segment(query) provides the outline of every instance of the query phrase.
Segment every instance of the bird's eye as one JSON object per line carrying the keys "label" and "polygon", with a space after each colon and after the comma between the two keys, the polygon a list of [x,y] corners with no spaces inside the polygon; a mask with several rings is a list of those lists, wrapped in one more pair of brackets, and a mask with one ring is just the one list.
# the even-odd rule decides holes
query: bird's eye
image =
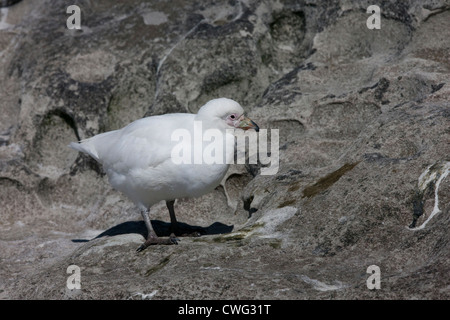
{"label": "bird's eye", "polygon": [[230,117],[231,119],[235,119],[235,115],[233,114],[231,114]]}

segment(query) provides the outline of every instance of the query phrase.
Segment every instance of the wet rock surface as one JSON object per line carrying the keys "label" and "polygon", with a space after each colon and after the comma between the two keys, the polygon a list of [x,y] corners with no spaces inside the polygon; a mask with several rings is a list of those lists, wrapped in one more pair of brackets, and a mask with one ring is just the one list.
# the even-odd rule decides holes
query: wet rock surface
{"label": "wet rock surface", "polygon": [[[448,299],[450,295],[450,233],[450,164],[450,83],[450,6],[444,1],[381,2],[381,30],[369,30],[366,26],[368,3],[357,1],[328,2],[214,1],[129,1],[113,4],[109,1],[76,1],[82,12],[80,30],[67,30],[66,3],[54,0],[35,2],[25,0],[0,10],[0,98],[2,115],[0,119],[0,298],[7,299]],[[142,252],[135,251],[146,235],[145,225],[131,202],[110,187],[100,165],[66,147],[69,142],[121,127],[140,117],[171,112],[196,112],[205,101],[223,96],[239,101],[261,128],[279,129],[279,170],[274,175],[261,175],[261,165],[233,165],[224,183],[211,193],[197,199],[179,199],[176,203],[177,218],[187,230],[197,230],[201,237],[181,237],[178,246],[153,246]],[[157,234],[167,234],[169,217],[164,203],[152,207],[152,220]],[[66,285],[69,265],[80,266],[81,290],[69,290]],[[381,289],[369,290],[366,282],[371,264],[381,268]]]}

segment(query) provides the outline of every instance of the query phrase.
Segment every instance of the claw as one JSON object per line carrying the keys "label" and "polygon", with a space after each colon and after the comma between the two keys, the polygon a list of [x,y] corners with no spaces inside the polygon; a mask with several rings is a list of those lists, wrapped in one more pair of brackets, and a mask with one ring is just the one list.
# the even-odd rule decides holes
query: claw
{"label": "claw", "polygon": [[152,237],[148,239],[135,250],[138,252],[140,252],[146,249],[148,246],[153,245],[177,245],[179,240],[179,239],[174,236],[172,238],[172,236],[168,238]]}
{"label": "claw", "polygon": [[146,249],[148,247],[144,244],[146,243],[142,244],[136,249],[136,252],[140,252]]}
{"label": "claw", "polygon": [[173,242],[171,243],[177,245],[178,243],[178,241],[180,241],[176,236],[176,235],[172,233],[169,238],[169,241]]}

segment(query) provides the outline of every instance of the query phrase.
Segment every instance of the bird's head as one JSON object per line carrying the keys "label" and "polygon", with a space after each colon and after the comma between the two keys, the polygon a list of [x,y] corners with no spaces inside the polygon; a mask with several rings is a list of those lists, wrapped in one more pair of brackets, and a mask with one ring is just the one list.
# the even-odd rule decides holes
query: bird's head
{"label": "bird's head", "polygon": [[257,124],[250,119],[244,115],[244,111],[240,104],[233,100],[226,98],[219,98],[211,100],[201,107],[197,114],[200,119],[215,123],[221,127],[226,128],[235,128],[244,130],[253,129],[258,132],[259,128]]}

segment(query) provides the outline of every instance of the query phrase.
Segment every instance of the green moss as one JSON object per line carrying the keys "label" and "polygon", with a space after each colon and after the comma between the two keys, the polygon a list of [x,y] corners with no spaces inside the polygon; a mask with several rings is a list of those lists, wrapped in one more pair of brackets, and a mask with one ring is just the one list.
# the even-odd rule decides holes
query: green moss
{"label": "green moss", "polygon": [[295,183],[289,186],[291,187],[288,188],[288,192],[292,192],[296,191],[300,188],[300,184],[301,183],[297,182]]}
{"label": "green moss", "polygon": [[303,191],[303,195],[302,198],[309,198],[313,197],[322,192],[326,190],[336,182],[347,172],[353,169],[359,162],[351,163],[351,164],[347,163],[337,170],[327,175],[314,184],[305,188]]}
{"label": "green moss", "polygon": [[221,236],[213,238],[213,242],[220,243],[224,243],[232,241],[240,241],[244,239],[246,235],[239,233],[231,236]]}
{"label": "green moss", "polygon": [[238,244],[236,245],[241,245],[242,241],[243,240],[251,233],[258,228],[262,227],[266,224],[260,222],[248,226],[241,229],[235,233],[233,234],[224,235],[218,236],[213,238],[212,241],[218,243],[222,243],[233,242]]}
{"label": "green moss", "polygon": [[240,230],[241,234],[242,232],[244,233],[248,233],[255,230],[256,229],[264,226],[266,224],[262,222],[258,222],[241,229]]}
{"label": "green moss", "polygon": [[273,239],[269,244],[273,249],[277,249],[281,248],[282,241],[278,239]]}
{"label": "green moss", "polygon": [[286,200],[279,204],[277,208],[282,208],[293,204],[297,201],[294,199],[289,199],[291,200]]}
{"label": "green moss", "polygon": [[169,255],[161,260],[157,265],[150,268],[146,271],[145,276],[147,277],[163,268],[163,267],[167,265],[170,260],[170,256],[172,255]]}

